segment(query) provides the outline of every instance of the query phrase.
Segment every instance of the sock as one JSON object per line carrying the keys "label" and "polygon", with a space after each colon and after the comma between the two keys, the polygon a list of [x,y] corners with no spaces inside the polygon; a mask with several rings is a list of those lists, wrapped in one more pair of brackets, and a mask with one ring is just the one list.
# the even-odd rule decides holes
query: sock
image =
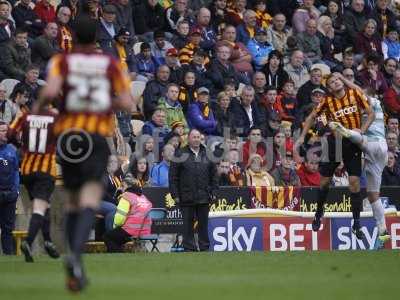
{"label": "sock", "polygon": [[43,234],[44,241],[52,242],[50,235],[50,209],[47,209],[45,213],[42,228],[42,236]]}
{"label": "sock", "polygon": [[360,213],[362,210],[362,208],[361,193],[359,192],[355,193],[351,193],[350,195],[352,207],[353,220],[359,220],[360,218]]}
{"label": "sock", "polygon": [[31,218],[30,221],[28,232],[28,235],[26,239],[26,240],[30,247],[31,246],[39,230],[42,226],[44,219],[45,218],[41,215],[36,213],[33,213]]}
{"label": "sock", "polygon": [[79,214],[76,224],[75,231],[75,235],[71,250],[74,255],[79,258],[84,249],[84,246],[88,238],[94,222],[95,218],[95,210],[91,208],[84,208]]}
{"label": "sock", "polygon": [[315,216],[317,218],[321,218],[323,214],[324,210],[324,205],[326,201],[329,189],[324,187],[325,188],[320,188],[318,193],[317,208]]}
{"label": "sock", "polygon": [[381,234],[385,232],[387,230],[386,227],[385,219],[384,210],[382,203],[380,199],[378,199],[378,200],[372,203],[371,204],[372,209],[374,218],[375,218],[378,229],[379,234]]}
{"label": "sock", "polygon": [[64,229],[65,241],[71,251],[72,248],[73,242],[74,241],[76,224],[78,217],[78,213],[76,212],[68,212],[65,216],[65,227]]}

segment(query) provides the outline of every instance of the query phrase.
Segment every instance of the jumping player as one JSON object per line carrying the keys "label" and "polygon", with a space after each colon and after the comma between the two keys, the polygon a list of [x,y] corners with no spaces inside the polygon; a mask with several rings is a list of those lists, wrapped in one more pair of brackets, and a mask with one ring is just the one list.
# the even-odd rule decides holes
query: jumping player
{"label": "jumping player", "polygon": [[[365,133],[374,119],[374,111],[370,108],[367,97],[360,90],[345,87],[346,80],[336,73],[330,75],[327,80],[327,87],[330,94],[325,97],[306,119],[302,132],[299,138],[296,142],[296,146],[303,144],[305,136],[318,115],[325,113],[329,121],[335,121],[340,123],[346,128],[351,129]],[[343,138],[341,146],[343,162],[349,174],[349,188],[351,195],[353,219],[354,220],[352,228],[353,232],[359,240],[364,237],[360,227],[360,213],[362,209],[362,201],[360,191],[361,159],[361,149],[347,138]],[[316,213],[312,225],[314,232],[319,230],[330,183],[335,170],[340,163],[340,159],[336,154],[336,143],[340,141],[332,134],[327,136],[328,146],[328,158],[322,161],[320,165],[321,180]],[[367,120],[361,126],[361,114],[363,110],[367,115]]]}
{"label": "jumping player", "polygon": [[329,127],[344,137],[347,138],[361,148],[365,155],[364,169],[365,169],[367,180],[367,189],[368,199],[371,205],[374,217],[375,218],[378,230],[378,235],[374,247],[376,249],[380,249],[384,247],[384,243],[390,239],[390,236],[387,230],[385,221],[384,210],[382,203],[379,199],[379,195],[382,175],[383,170],[388,161],[387,146],[385,135],[384,115],[379,100],[375,98],[369,97],[370,104],[375,113],[375,119],[364,135],[356,131],[347,129],[337,122],[333,122],[329,123]]}
{"label": "jumping player", "polygon": [[96,21],[84,14],[74,22],[74,29],[76,45],[72,53],[54,56],[49,62],[47,84],[43,90],[38,101],[35,105],[35,110],[59,96],[61,90],[62,96],[59,103],[60,113],[54,128],[55,133],[58,137],[57,148],[63,175],[64,185],[69,193],[69,200],[66,206],[67,212],[65,217],[66,223],[65,234],[70,253],[65,260],[65,266],[67,278],[67,288],[74,292],[79,292],[88,284],[83,267],[81,255],[93,224],[96,210],[103,194],[102,179],[105,175],[108,158],[110,153],[105,137],[112,135],[114,129],[113,124],[113,109],[122,109],[130,112],[133,105],[130,93],[128,76],[122,71],[120,64],[108,55],[100,54],[95,50],[96,30]]}
{"label": "jumping player", "polygon": [[11,141],[22,142],[23,159],[20,170],[22,175],[22,181],[26,188],[30,198],[33,202],[33,210],[29,226],[27,238],[21,244],[21,250],[25,257],[25,262],[34,262],[31,248],[38,231],[41,230],[44,238],[44,247],[49,256],[53,258],[58,258],[59,254],[50,237],[50,198],[55,186],[56,166],[55,154],[56,150],[53,128],[56,120],[57,112],[51,108],[46,108],[37,114],[32,114],[28,112],[24,113],[11,124],[8,133]]}

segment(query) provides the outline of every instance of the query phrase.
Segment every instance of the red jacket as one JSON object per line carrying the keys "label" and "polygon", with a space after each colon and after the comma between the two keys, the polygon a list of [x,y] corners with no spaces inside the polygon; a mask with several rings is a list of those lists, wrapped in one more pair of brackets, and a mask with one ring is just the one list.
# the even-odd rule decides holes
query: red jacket
{"label": "red jacket", "polygon": [[307,170],[304,164],[303,163],[297,172],[298,175],[300,179],[302,187],[303,186],[319,186],[320,184],[320,173],[318,172],[312,173]]}
{"label": "red jacket", "polygon": [[394,113],[400,113],[400,98],[396,91],[391,87],[385,91],[383,98],[385,107],[387,110],[388,111]]}
{"label": "red jacket", "polygon": [[55,10],[53,6],[51,4],[47,6],[45,6],[44,1],[46,1],[47,0],[42,0],[36,4],[34,10],[38,17],[45,23],[54,22],[56,18]]}

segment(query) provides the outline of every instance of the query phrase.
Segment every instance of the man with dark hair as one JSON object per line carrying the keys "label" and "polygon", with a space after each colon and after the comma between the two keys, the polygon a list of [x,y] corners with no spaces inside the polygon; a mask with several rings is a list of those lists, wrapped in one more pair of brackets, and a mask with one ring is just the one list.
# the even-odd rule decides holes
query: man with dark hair
{"label": "man with dark hair", "polygon": [[[46,86],[42,90],[41,95],[32,112],[37,113],[41,108],[54,99],[63,91],[59,105],[60,109],[60,115],[56,123],[54,132],[58,138],[58,150],[63,175],[64,185],[68,192],[67,212],[65,218],[66,226],[65,230],[66,238],[71,254],[66,257],[65,264],[67,279],[67,288],[74,292],[78,292],[85,288],[87,282],[82,263],[82,252],[92,227],[96,212],[102,196],[103,190],[102,181],[106,171],[109,149],[105,137],[111,135],[113,130],[113,110],[120,109],[130,111],[133,105],[130,94],[129,80],[121,68],[120,64],[108,55],[102,55],[96,52],[95,46],[96,34],[96,21],[85,14],[75,20],[76,51],[70,54],[55,55],[51,60]],[[79,151],[70,148],[70,139],[77,136],[81,142],[76,145]]]}
{"label": "man with dark hair", "polygon": [[[209,203],[215,198],[214,193],[218,187],[218,180],[216,166],[207,156],[207,152],[206,147],[201,144],[201,135],[198,130],[193,129],[189,132],[188,139],[188,145],[175,153],[176,158],[172,161],[169,172],[169,185],[172,197],[182,210],[183,218],[183,246],[185,251],[208,251],[210,244],[208,234],[208,223]],[[193,224],[196,219],[198,223],[198,246],[196,245],[194,237]]]}
{"label": "man with dark hair", "polygon": [[298,109],[300,109],[304,106],[311,103],[311,95],[313,90],[319,88],[323,90],[327,90],[325,88],[322,84],[322,73],[321,69],[317,68],[313,68],[310,72],[310,80],[309,80],[300,87],[297,93]]}
{"label": "man with dark hair", "polygon": [[172,44],[168,41],[166,39],[166,33],[162,30],[157,30],[155,31],[154,32],[154,41],[150,43],[151,51],[151,52],[155,59],[158,66],[166,64],[165,63],[165,59],[166,53],[169,49],[174,48]]}
{"label": "man with dark hair", "polygon": [[118,32],[120,28],[118,26],[116,22],[116,15],[117,11],[114,5],[110,4],[106,4],[103,9],[103,14],[98,22],[97,29],[97,40],[102,50],[109,53],[112,48],[112,44],[115,36]]}
{"label": "man with dark hair", "polygon": [[0,120],[0,200],[0,221],[1,241],[3,253],[6,255],[14,255],[14,243],[12,233],[15,224],[16,214],[16,204],[19,192],[19,162],[16,150],[12,145],[8,144],[7,135],[8,125],[4,122]]}
{"label": "man with dark hair", "polygon": [[8,43],[3,49],[2,54],[0,60],[0,68],[7,77],[19,80],[23,80],[25,76],[25,72],[27,68],[31,63],[31,51],[27,42],[28,38],[28,33],[26,29],[22,28],[17,28],[15,35],[14,40]]}
{"label": "man with dark hair", "polygon": [[33,39],[39,36],[44,28],[45,24],[38,16],[34,11],[31,6],[31,0],[22,0],[13,8],[12,13],[17,28],[26,27],[29,35],[29,38]]}

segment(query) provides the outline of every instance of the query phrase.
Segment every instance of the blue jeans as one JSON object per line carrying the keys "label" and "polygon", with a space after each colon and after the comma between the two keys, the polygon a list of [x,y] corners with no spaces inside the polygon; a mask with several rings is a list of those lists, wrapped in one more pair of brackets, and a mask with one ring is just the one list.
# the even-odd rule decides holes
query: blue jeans
{"label": "blue jeans", "polygon": [[1,240],[3,254],[8,255],[14,255],[14,244],[12,232],[14,229],[16,217],[16,199],[13,201],[0,201],[0,218]]}
{"label": "blue jeans", "polygon": [[117,207],[116,205],[110,202],[106,201],[101,201],[100,208],[99,206],[98,214],[103,215],[105,219],[104,218],[105,224],[105,231],[107,232],[113,229],[113,225],[114,217]]}

